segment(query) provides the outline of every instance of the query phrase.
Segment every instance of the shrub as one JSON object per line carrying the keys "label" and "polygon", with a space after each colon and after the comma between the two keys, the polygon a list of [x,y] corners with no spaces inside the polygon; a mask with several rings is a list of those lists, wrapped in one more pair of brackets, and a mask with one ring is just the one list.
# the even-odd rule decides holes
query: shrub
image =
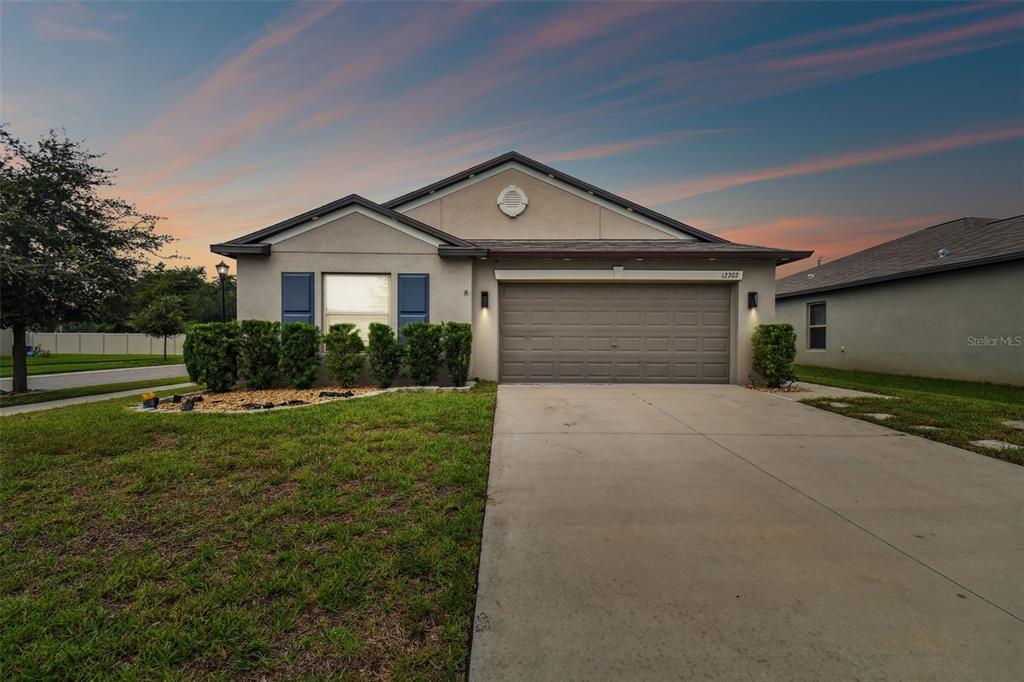
{"label": "shrub", "polygon": [[279,368],[282,378],[287,385],[296,388],[308,388],[315,381],[318,371],[318,353],[321,337],[318,328],[312,324],[300,322],[293,322],[281,326],[281,346],[279,362]]}
{"label": "shrub", "polygon": [[244,320],[239,323],[239,372],[241,380],[250,388],[261,389],[270,387],[276,376],[280,350],[280,323],[274,321],[254,320]]}
{"label": "shrub", "polygon": [[426,322],[416,322],[405,325],[401,330],[407,341],[406,352],[406,358],[410,376],[414,382],[421,386],[425,386],[436,382],[437,376],[442,363],[441,326]]}
{"label": "shrub", "polygon": [[470,323],[452,322],[444,322],[442,326],[442,345],[449,377],[454,386],[464,386],[468,377],[471,356],[472,338],[472,331]]}
{"label": "shrub", "polygon": [[793,365],[796,354],[796,333],[792,325],[785,323],[759,325],[752,336],[753,356],[753,368],[770,387],[777,387],[795,380]]}
{"label": "shrub", "polygon": [[219,392],[230,390],[235,384],[237,376],[237,364],[239,333],[238,323],[233,322],[217,322],[191,324],[186,330],[185,353],[186,367],[190,378],[194,381],[205,384],[210,391]]}
{"label": "shrub", "polygon": [[401,369],[402,359],[402,349],[392,329],[389,325],[378,323],[371,323],[369,327],[369,361],[372,373],[377,384],[383,388],[388,388],[393,384]]}
{"label": "shrub", "polygon": [[351,387],[356,385],[360,379],[365,362],[365,346],[353,323],[333,324],[325,338],[326,352],[325,365],[333,381],[344,387]]}

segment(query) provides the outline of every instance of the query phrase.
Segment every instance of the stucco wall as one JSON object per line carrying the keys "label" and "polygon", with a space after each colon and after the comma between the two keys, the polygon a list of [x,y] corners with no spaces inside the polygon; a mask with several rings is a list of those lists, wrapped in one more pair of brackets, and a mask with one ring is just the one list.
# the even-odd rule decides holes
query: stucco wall
{"label": "stucco wall", "polygon": [[464,259],[442,259],[436,255],[436,248],[414,237],[404,234],[361,214],[352,214],[275,244],[270,256],[241,256],[237,259],[238,277],[238,319],[281,320],[281,272],[315,272],[315,323],[323,327],[322,275],[333,273],[386,273],[391,275],[391,326],[397,326],[397,274],[402,273],[428,273],[430,277],[430,316],[432,321],[471,321],[470,295],[472,263]]}
{"label": "stucco wall", "polygon": [[[677,237],[600,205],[593,200],[577,196],[555,185],[513,168],[501,172],[415,208],[398,208],[401,212],[455,236],[471,239],[670,239]],[[502,189],[513,184],[526,191],[529,202],[526,211],[514,219],[503,214],[497,206],[497,198]]]}
{"label": "stucco wall", "polygon": [[[777,319],[793,324],[797,331],[798,363],[824,367],[1005,383],[1024,384],[1024,264],[1018,261],[914,278],[803,297],[782,299],[777,302]],[[827,302],[827,350],[807,349],[807,303],[818,301]]]}
{"label": "stucco wall", "polygon": [[[494,273],[496,269],[610,269],[615,265],[622,265],[628,270],[743,270],[743,279],[731,285],[732,360],[730,368],[730,382],[743,384],[751,370],[751,353],[750,338],[757,324],[774,321],[774,264],[749,262],[706,262],[654,261],[615,263],[607,261],[596,262],[576,261],[477,261],[474,266],[472,291],[474,340],[472,374],[481,378],[497,380],[499,372],[499,318],[501,305],[498,286]],[[759,307],[752,310],[747,308],[747,294],[751,290],[759,293]],[[489,306],[486,310],[480,306],[481,291],[489,291]]]}

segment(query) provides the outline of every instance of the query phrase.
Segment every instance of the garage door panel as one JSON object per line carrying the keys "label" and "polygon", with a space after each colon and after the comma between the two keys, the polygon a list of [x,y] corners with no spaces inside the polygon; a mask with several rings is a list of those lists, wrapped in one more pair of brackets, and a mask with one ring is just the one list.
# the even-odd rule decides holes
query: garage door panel
{"label": "garage door panel", "polygon": [[729,286],[692,284],[505,284],[500,288],[501,380],[515,382],[724,382],[728,380],[729,355]]}

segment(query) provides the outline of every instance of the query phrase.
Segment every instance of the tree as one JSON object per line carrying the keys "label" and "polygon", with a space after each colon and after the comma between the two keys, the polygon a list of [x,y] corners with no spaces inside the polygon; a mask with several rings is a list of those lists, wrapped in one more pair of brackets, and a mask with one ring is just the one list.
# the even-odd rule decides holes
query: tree
{"label": "tree", "polygon": [[85,149],[82,144],[52,130],[32,146],[23,143],[0,125],[0,289],[4,298],[0,307],[0,326],[13,328],[13,391],[27,391],[26,330],[49,324],[90,320],[105,301],[124,294],[143,268],[147,256],[156,254],[172,238],[154,231],[158,217],[142,213],[125,200],[100,195],[104,188],[114,184],[114,173],[95,165],[100,156]]}
{"label": "tree", "polygon": [[183,312],[183,303],[180,298],[172,296],[166,296],[157,299],[134,315],[131,319],[132,326],[143,333],[153,337],[163,337],[163,359],[167,360],[167,337],[184,332],[185,320]]}

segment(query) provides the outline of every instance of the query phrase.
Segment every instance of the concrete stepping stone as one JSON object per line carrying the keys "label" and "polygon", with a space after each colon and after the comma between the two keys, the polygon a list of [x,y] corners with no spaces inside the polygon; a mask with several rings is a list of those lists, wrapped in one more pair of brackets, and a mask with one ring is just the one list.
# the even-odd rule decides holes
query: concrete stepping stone
{"label": "concrete stepping stone", "polygon": [[926,430],[930,431],[939,430],[939,427],[928,425],[915,425],[911,427],[918,430]]}
{"label": "concrete stepping stone", "polygon": [[846,408],[851,406],[847,403],[841,402],[832,402],[828,403],[831,407],[838,408]]}
{"label": "concrete stepping stone", "polygon": [[1005,425],[1015,429],[1024,431],[1024,420],[1004,420],[1002,423]]}
{"label": "concrete stepping stone", "polygon": [[892,414],[884,413],[865,413],[864,416],[870,417],[874,419],[883,421],[892,418],[893,416]]}
{"label": "concrete stepping stone", "polygon": [[989,449],[1000,450],[1011,450],[1020,448],[1020,446],[1002,441],[991,439],[984,439],[982,440],[978,440],[970,441],[972,445]]}

